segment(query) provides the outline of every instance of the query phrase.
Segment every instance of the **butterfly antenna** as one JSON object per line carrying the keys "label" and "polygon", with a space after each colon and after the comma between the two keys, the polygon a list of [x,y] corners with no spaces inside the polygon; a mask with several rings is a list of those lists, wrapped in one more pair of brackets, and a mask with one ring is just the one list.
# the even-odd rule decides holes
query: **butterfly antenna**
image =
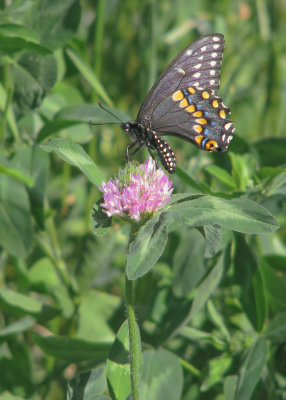
{"label": "butterfly antenna", "polygon": [[123,121],[122,121],[114,114],[109,110],[106,108],[99,102],[98,105],[105,111],[111,115],[120,122],[107,122],[97,123],[93,123],[90,119],[90,125],[117,125],[123,123]]}
{"label": "butterfly antenna", "polygon": [[103,106],[101,102],[98,102],[98,105],[104,110],[111,115],[121,123],[122,123],[124,122],[120,119],[114,114],[109,110]]}

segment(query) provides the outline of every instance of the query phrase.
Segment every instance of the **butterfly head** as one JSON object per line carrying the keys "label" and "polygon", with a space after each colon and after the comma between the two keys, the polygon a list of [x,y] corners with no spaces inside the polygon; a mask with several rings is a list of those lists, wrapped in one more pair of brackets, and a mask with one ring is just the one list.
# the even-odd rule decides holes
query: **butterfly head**
{"label": "butterfly head", "polygon": [[127,123],[122,123],[121,126],[122,130],[127,133],[130,133],[132,129],[132,123],[126,122]]}

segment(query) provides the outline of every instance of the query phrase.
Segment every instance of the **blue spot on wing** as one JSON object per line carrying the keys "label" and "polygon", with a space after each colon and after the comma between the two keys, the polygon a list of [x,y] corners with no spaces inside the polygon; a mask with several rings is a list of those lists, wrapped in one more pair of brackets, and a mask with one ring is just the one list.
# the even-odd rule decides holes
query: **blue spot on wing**
{"label": "blue spot on wing", "polygon": [[182,91],[185,96],[187,97],[189,94],[188,90],[184,89]]}
{"label": "blue spot on wing", "polygon": [[205,148],[205,146],[209,139],[207,137],[203,139],[201,143],[201,146],[204,150]]}

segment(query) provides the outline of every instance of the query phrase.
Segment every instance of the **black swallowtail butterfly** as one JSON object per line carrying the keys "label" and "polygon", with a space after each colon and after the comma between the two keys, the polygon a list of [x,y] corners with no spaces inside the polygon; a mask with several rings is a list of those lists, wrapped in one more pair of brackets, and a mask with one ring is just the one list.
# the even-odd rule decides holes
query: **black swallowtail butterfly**
{"label": "black swallowtail butterfly", "polygon": [[136,140],[127,147],[127,155],[131,148],[137,145],[136,151],[145,145],[152,156],[152,150],[156,150],[164,166],[169,173],[175,173],[176,165],[176,159],[173,151],[166,141],[161,138],[165,135],[173,135],[189,141],[202,150],[211,151],[216,150],[221,152],[226,151],[231,140],[234,129],[231,120],[226,117],[230,114],[230,109],[226,107],[217,95],[219,85],[220,69],[224,48],[224,38],[222,34],[214,33],[200,38],[189,45],[171,62],[148,93],[139,111],[136,121],[121,124],[122,129],[126,132],[132,134]]}

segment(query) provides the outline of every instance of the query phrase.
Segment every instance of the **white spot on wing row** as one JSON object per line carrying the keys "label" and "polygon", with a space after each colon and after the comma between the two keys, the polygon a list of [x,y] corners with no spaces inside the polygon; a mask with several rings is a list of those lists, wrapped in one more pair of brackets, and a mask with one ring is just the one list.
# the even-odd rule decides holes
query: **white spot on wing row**
{"label": "white spot on wing row", "polygon": [[206,46],[202,46],[204,47],[201,47],[201,52],[207,51],[206,50]]}
{"label": "white spot on wing row", "polygon": [[220,39],[220,37],[213,36],[213,41],[219,41]]}
{"label": "white spot on wing row", "polygon": [[215,44],[214,46],[213,44],[213,49],[217,50],[220,46],[219,44]]}
{"label": "white spot on wing row", "polygon": [[[232,123],[228,123],[224,125],[225,130],[228,130],[232,125]],[[227,140],[229,143],[229,138]]]}
{"label": "white spot on wing row", "polygon": [[180,74],[185,75],[185,71],[181,68],[177,68],[177,70]]}

